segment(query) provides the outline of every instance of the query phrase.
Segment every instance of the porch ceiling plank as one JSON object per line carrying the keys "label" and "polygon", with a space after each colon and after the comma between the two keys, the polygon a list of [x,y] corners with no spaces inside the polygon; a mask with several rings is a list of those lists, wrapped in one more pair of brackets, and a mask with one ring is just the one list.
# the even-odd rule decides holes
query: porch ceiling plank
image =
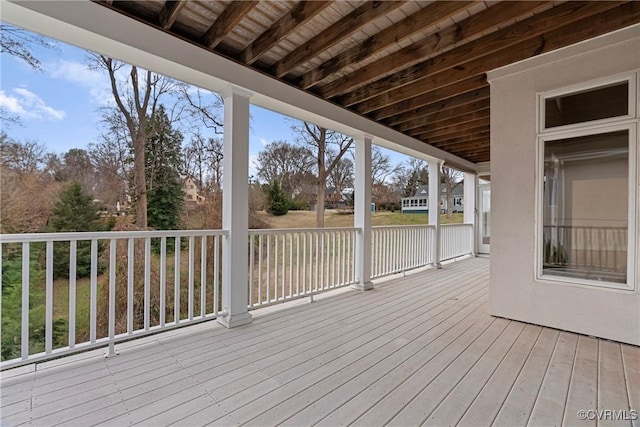
{"label": "porch ceiling plank", "polygon": [[241,52],[240,57],[243,63],[250,65],[260,58],[266,52],[279,42],[319,13],[332,3],[332,1],[302,1],[277,21]]}
{"label": "porch ceiling plank", "polygon": [[259,1],[248,1],[233,1],[226,7],[224,11],[209,28],[202,37],[202,43],[210,49],[214,49],[233,29],[251,10]]}
{"label": "porch ceiling plank", "polygon": [[403,132],[422,126],[429,123],[434,124],[444,121],[452,120],[466,116],[471,113],[484,110],[490,108],[490,100],[487,98],[479,101],[456,107],[447,110],[439,111],[433,114],[420,118],[418,118],[402,123],[394,128],[401,132]]}
{"label": "porch ceiling plank", "polygon": [[162,8],[158,17],[158,22],[161,27],[165,30],[169,30],[175,22],[181,11],[188,2],[185,0],[167,0],[164,4]]}
{"label": "porch ceiling plank", "polygon": [[432,3],[413,14],[367,39],[361,43],[344,51],[303,75],[299,84],[303,89],[307,89],[318,84],[331,75],[340,71],[349,66],[363,61],[381,51],[447,19],[463,10],[467,9],[475,3],[471,1],[441,1]]}
{"label": "porch ceiling plank", "polygon": [[398,114],[381,121],[388,126],[395,126],[399,124],[408,122],[412,120],[419,120],[437,113],[447,114],[448,111],[482,101],[489,100],[490,96],[489,86],[474,90],[419,108],[413,111]]}
{"label": "porch ceiling plank", "polygon": [[[572,15],[572,19],[584,18],[571,23],[568,19],[565,25],[542,34],[532,32],[527,34],[533,37],[495,52],[489,51],[486,55],[454,67],[445,69],[431,76],[421,77],[406,85],[381,94],[364,101],[357,106],[357,111],[366,113],[368,111],[423,94],[445,85],[450,85],[469,77],[485,74],[489,70],[497,68],[567,45],[567,35],[585,34],[579,38],[589,38],[593,34],[601,34],[604,22],[610,24],[616,21],[615,16],[610,20],[603,21],[600,15],[584,11],[586,14],[591,14],[585,18],[579,14]],[[465,46],[461,46],[461,55],[464,56]],[[433,66],[430,71],[441,67]],[[612,9],[615,15],[617,9]],[[528,21],[522,21],[523,25]]]}
{"label": "porch ceiling plank", "polygon": [[[412,70],[410,66],[419,63],[459,44],[478,36],[504,22],[521,16],[548,4],[550,2],[516,2],[501,2],[458,23],[429,36],[419,43],[411,45],[392,54],[378,60],[366,67],[328,84],[318,88],[316,92],[326,98],[331,98],[354,91],[354,89],[380,79],[397,71],[405,69]],[[382,91],[375,85],[370,91],[357,91],[358,96],[352,98],[351,94],[337,100],[340,104],[351,105],[364,99],[367,93],[374,95]],[[394,79],[394,87],[410,82],[418,74],[410,71],[400,75],[391,75]]]}
{"label": "porch ceiling plank", "polygon": [[458,83],[439,88],[426,94],[404,100],[382,108],[369,113],[366,115],[374,120],[379,120],[394,116],[401,113],[410,112],[418,108],[433,104],[464,93],[483,88],[488,86],[485,75],[481,75],[472,77]]}
{"label": "porch ceiling plank", "polygon": [[367,2],[360,6],[318,35],[298,47],[284,58],[271,67],[271,71],[276,77],[281,78],[304,63],[343,40],[358,30],[365,25],[401,6],[407,1],[372,1]]}

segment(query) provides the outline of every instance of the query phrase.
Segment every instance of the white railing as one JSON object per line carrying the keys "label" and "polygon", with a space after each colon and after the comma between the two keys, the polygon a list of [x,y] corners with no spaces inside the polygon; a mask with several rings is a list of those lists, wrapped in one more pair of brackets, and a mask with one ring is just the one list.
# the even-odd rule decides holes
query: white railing
{"label": "white railing", "polygon": [[[110,354],[114,352],[114,343],[168,329],[215,318],[221,309],[220,274],[220,259],[221,241],[227,233],[219,230],[199,230],[195,231],[153,231],[0,235],[0,245],[3,304],[2,360],[0,367],[4,369],[92,348],[108,345]],[[6,327],[13,321],[14,328]]]}
{"label": "white railing", "polygon": [[322,229],[311,229],[249,230],[249,308],[257,307],[311,295],[318,292],[354,283],[355,236],[358,230],[354,228],[326,228]]}
{"label": "white railing", "polygon": [[440,244],[441,248],[440,261],[442,261],[470,254],[474,252],[473,243],[473,238],[474,228],[472,224],[445,224],[440,226]]}
{"label": "white railing", "polygon": [[396,273],[433,264],[432,243],[436,227],[428,225],[412,225],[410,226],[390,226],[372,227],[372,278]]}
{"label": "white railing", "polygon": [[[2,279],[2,359],[0,370],[98,347],[109,346],[109,354],[114,353],[114,343],[193,323],[214,319],[224,310],[221,304],[221,245],[228,232],[220,230],[198,230],[194,231],[150,231],[0,235],[0,275]],[[355,283],[355,242],[358,228],[249,230],[248,305],[251,309],[315,294],[319,292]],[[428,225],[372,227],[372,277],[378,277],[434,264],[433,246],[436,228]],[[441,226],[441,261],[473,252],[473,226],[468,223]]]}

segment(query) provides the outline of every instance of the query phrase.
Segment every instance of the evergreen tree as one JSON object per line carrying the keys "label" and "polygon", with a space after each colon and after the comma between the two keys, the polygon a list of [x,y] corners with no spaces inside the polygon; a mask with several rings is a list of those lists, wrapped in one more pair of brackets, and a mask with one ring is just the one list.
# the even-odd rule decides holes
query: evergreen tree
{"label": "evergreen tree", "polygon": [[[73,181],[61,194],[55,205],[49,225],[50,231],[59,232],[76,232],[107,231],[111,229],[114,221],[106,222],[102,221],[97,208],[94,204],[92,195],[88,194],[77,181]],[[69,242],[56,242],[54,246],[54,277],[69,277]],[[77,277],[89,277],[91,264],[90,241],[78,241],[77,248]]]}
{"label": "evergreen tree", "polygon": [[145,162],[147,189],[147,211],[149,227],[160,230],[178,229],[180,217],[184,202],[184,196],[180,174],[182,161],[181,150],[183,135],[177,130],[173,128],[170,120],[163,106],[160,106],[150,121],[150,125],[154,130],[153,134],[147,140],[145,151]]}
{"label": "evergreen tree", "polygon": [[275,216],[285,215],[288,211],[291,203],[287,196],[282,189],[279,184],[277,180],[273,180],[275,181],[268,187],[267,194],[267,212]]}

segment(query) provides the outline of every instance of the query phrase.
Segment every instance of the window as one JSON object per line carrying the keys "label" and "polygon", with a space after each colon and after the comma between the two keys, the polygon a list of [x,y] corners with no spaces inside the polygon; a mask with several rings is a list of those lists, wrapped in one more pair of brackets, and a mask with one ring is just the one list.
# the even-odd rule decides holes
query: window
{"label": "window", "polygon": [[546,279],[618,287],[634,287],[633,277],[635,254],[635,157],[637,141],[636,129],[637,119],[629,119],[629,114],[634,112],[629,103],[636,95],[630,78],[622,81],[564,94],[539,97],[543,105],[543,130],[540,134],[539,185],[539,206],[538,275]]}

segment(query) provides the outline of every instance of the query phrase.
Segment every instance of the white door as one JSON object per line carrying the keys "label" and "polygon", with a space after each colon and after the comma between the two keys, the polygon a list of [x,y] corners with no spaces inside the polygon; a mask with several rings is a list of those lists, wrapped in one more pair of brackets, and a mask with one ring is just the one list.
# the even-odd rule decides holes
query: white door
{"label": "white door", "polygon": [[479,185],[479,210],[478,208],[479,215],[478,221],[479,225],[478,230],[478,253],[483,254],[489,254],[490,250],[491,210],[491,190],[490,185]]}

